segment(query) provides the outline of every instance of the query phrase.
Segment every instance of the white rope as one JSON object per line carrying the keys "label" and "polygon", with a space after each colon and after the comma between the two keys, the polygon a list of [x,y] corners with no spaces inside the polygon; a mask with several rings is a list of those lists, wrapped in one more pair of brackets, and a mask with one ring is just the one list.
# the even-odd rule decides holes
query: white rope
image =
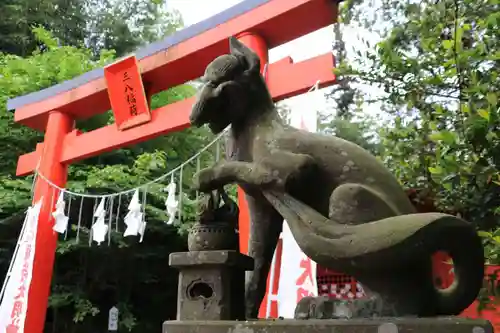
{"label": "white rope", "polygon": [[197,158],[214,144],[227,132],[229,128],[227,128],[207,145],[180,165],[167,173],[162,175],[155,179],[137,187],[119,192],[108,194],[103,194],[97,195],[85,193],[79,193],[70,191],[58,186],[51,181],[41,173],[39,169],[35,170],[35,174],[41,179],[43,179],[46,183],[52,187],[70,195],[78,197],[95,198],[108,198],[115,197],[131,193],[148,186],[159,182],[172,175],[177,171],[181,170],[188,164],[193,161]]}

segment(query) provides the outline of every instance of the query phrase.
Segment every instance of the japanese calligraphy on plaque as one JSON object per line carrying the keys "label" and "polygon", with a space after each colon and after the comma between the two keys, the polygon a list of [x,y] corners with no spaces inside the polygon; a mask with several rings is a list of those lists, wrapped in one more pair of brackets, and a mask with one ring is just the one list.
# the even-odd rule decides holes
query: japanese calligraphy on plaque
{"label": "japanese calligraphy on plaque", "polygon": [[123,130],[150,122],[151,116],[137,60],[134,56],[130,56],[104,68],[104,73],[108,88],[108,94],[112,109],[115,117],[115,121],[119,130]]}
{"label": "japanese calligraphy on plaque", "polygon": [[131,80],[127,70],[123,74],[123,81],[125,85],[125,87],[124,91],[126,95],[126,99],[128,104],[129,110],[129,112],[131,116],[136,116],[137,114],[137,107],[135,93],[133,86],[129,85],[127,81]]}

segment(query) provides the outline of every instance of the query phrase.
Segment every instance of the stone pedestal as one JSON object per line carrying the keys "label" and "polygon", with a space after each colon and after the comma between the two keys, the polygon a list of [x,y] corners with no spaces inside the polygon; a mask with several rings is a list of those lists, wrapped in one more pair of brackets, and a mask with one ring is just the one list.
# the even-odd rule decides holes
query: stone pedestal
{"label": "stone pedestal", "polygon": [[384,302],[380,297],[374,296],[357,299],[339,299],[327,296],[307,297],[302,298],[298,303],[295,310],[294,319],[348,319],[361,318],[384,317],[396,317],[400,316],[395,308],[392,304]]}
{"label": "stone pedestal", "polygon": [[187,321],[196,320],[244,320],[244,289],[245,271],[252,270],[254,266],[253,259],[236,251],[221,250],[219,251],[195,251],[170,254],[169,265],[179,269],[177,320]]}
{"label": "stone pedestal", "polygon": [[[245,272],[254,268],[254,259],[237,251],[238,239],[232,224],[222,223],[225,219],[214,218],[214,220],[193,227],[190,233],[190,252],[172,253],[168,263],[179,270],[177,316],[176,320],[164,322],[163,333],[493,333],[493,327],[488,320],[476,320],[454,317],[424,318],[397,317],[398,313],[390,302],[384,301],[379,297],[356,300],[339,300],[326,297],[307,297],[302,299],[297,306],[294,319],[278,320],[245,320]],[[227,215],[225,210],[219,211],[217,207],[212,207],[212,213],[205,216],[214,216],[218,214]]]}
{"label": "stone pedestal", "polygon": [[164,323],[163,333],[493,333],[493,329],[488,320],[476,320],[453,317],[444,317],[442,318],[378,318],[374,319],[324,320],[315,319],[305,320],[277,320],[239,321],[168,321]]}

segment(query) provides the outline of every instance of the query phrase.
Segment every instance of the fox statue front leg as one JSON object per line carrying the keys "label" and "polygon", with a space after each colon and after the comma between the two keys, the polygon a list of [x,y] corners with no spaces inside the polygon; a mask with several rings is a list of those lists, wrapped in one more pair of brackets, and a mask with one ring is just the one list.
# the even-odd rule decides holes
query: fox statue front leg
{"label": "fox statue front leg", "polygon": [[283,190],[287,182],[300,179],[302,171],[309,170],[313,163],[309,155],[295,154],[282,151],[278,151],[280,158],[276,159],[266,158],[260,159],[258,164],[250,162],[232,161],[225,161],[213,167],[201,170],[195,177],[195,187],[202,191],[210,191],[230,183],[237,183],[243,187],[250,212],[250,225],[249,250],[248,255],[254,259],[254,270],[247,272],[246,281],[246,318],[251,319],[257,318],[259,309],[266,290],[268,273],[282,228],[283,218],[274,208],[262,194],[261,189],[279,189]]}
{"label": "fox statue front leg", "polygon": [[203,192],[209,192],[228,184],[235,183],[242,185],[247,185],[261,188],[272,188],[276,189],[282,187],[282,179],[274,175],[269,169],[251,162],[231,161],[225,161],[213,167],[203,169],[195,175],[194,184],[194,188]]}

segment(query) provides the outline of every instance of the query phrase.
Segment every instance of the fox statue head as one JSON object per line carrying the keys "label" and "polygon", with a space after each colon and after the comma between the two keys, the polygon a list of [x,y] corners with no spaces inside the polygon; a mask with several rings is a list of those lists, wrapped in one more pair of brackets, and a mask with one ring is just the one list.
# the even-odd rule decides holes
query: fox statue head
{"label": "fox statue head", "polygon": [[237,127],[245,124],[260,113],[275,108],[264,80],[260,73],[260,61],[257,55],[234,37],[229,37],[230,54],[219,56],[208,65],[202,79],[204,83],[198,94],[190,116],[191,124],[198,127],[207,124],[213,133],[221,133],[227,126],[232,125]]}

